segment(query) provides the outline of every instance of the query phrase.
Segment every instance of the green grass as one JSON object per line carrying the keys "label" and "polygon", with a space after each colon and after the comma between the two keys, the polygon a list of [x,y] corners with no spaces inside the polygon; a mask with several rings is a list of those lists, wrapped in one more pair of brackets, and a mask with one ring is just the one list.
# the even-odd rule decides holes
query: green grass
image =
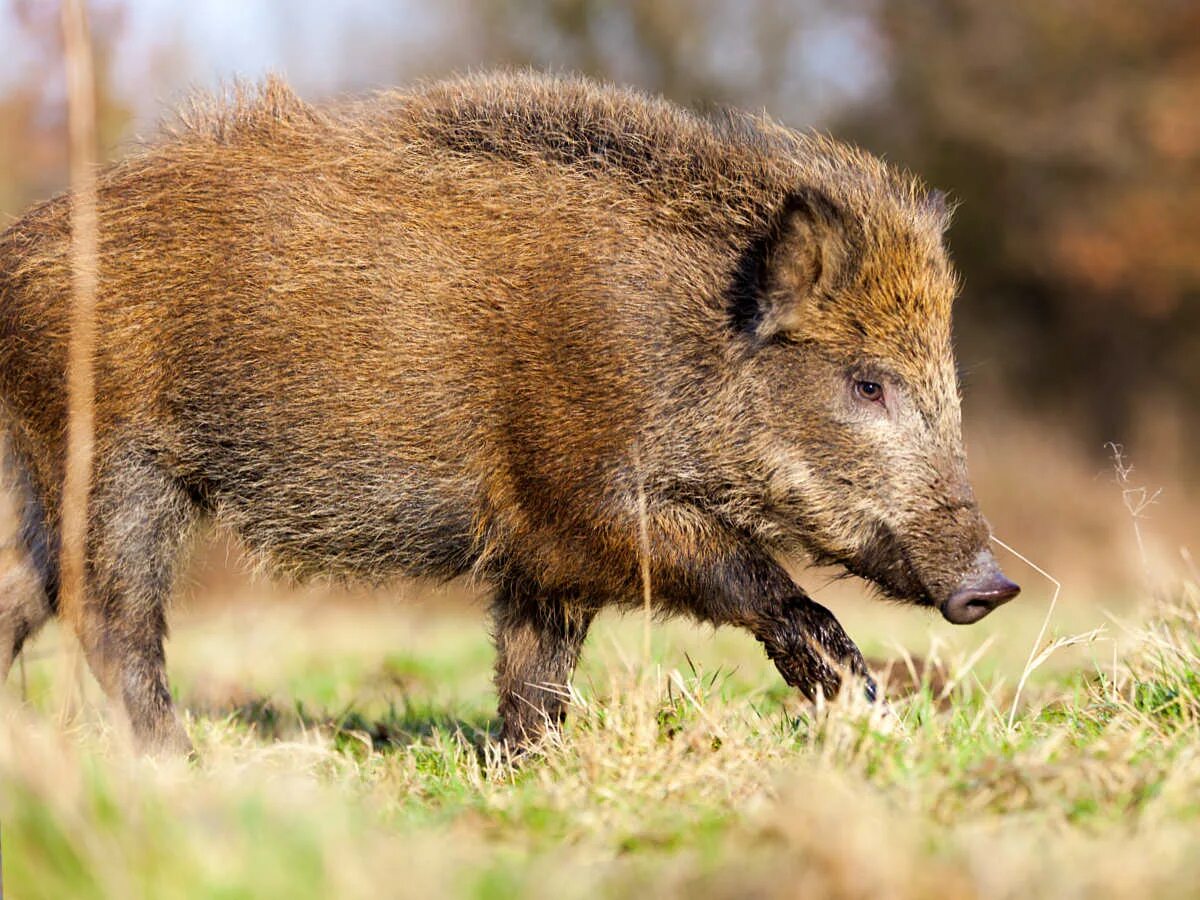
{"label": "green grass", "polygon": [[[1189,583],[1096,643],[1055,652],[1016,699],[1014,688],[1041,618],[1036,602],[992,618],[994,631],[944,630],[914,615],[855,606],[847,617],[879,618],[861,637],[870,654],[897,656],[894,639],[931,657],[925,682],[892,691],[888,711],[850,702],[815,711],[784,688],[753,642],[734,632],[655,625],[650,658],[643,658],[641,618],[607,619],[594,632],[574,685],[575,701],[565,733],[518,769],[505,764],[490,739],[496,728],[485,624],[470,612],[439,613],[433,603],[246,602],[180,611],[170,651],[172,677],[201,758],[198,763],[133,759],[90,688],[82,713],[65,732],[56,724],[63,664],[52,632],[31,649],[23,703],[15,677],[1,705],[0,812],[6,897],[44,897],[627,897],[971,897],[1192,895],[1200,868],[1200,592]],[[999,651],[988,634],[1013,639]]]}

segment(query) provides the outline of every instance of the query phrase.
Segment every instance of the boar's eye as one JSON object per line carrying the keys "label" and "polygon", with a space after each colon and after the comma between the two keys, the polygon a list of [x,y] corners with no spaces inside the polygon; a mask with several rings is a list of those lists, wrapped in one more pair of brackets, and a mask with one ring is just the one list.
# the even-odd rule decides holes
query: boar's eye
{"label": "boar's eye", "polygon": [[864,380],[856,380],[854,384],[855,395],[866,402],[882,402],[884,395],[883,386],[876,382]]}

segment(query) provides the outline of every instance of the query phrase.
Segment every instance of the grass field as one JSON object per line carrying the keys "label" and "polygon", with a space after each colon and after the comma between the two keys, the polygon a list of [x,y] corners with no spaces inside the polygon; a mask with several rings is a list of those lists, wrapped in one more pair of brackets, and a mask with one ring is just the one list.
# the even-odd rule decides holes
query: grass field
{"label": "grass field", "polygon": [[[65,735],[56,724],[66,662],[53,631],[40,638],[3,700],[0,794],[5,889],[7,897],[355,897],[408,896],[969,897],[1194,895],[1200,872],[1200,587],[1187,581],[1111,620],[1099,609],[1066,602],[1037,649],[1050,649],[1016,697],[1051,593],[1031,575],[1023,598],[974,629],[954,629],[914,612],[835,597],[831,602],[871,657],[904,660],[903,646],[925,660],[892,667],[889,712],[851,703],[814,711],[785,689],[752,640],[738,633],[656,623],[647,652],[641,616],[605,619],[595,628],[574,686],[573,716],[560,740],[515,770],[496,754],[490,647],[480,609],[431,593],[405,599],[332,597],[316,588],[281,601],[252,588],[220,605],[194,604],[176,610],[171,672],[201,758],[197,764],[130,759],[92,694]],[[1105,632],[1065,647],[1062,639],[1107,620]]]}

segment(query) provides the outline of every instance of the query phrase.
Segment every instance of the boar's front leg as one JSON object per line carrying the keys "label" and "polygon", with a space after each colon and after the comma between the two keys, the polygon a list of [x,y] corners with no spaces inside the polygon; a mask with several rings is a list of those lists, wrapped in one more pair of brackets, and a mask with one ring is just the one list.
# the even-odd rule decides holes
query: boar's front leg
{"label": "boar's front leg", "polygon": [[839,692],[843,674],[848,673],[863,679],[867,700],[876,700],[877,688],[867,669],[862,654],[830,611],[798,591],[781,602],[772,602],[749,610],[743,623],[764,646],[768,656],[775,664],[787,683],[801,691],[809,701],[817,700],[818,694],[830,700]]}
{"label": "boar's front leg", "polygon": [[499,712],[503,722],[501,741],[511,749],[528,746],[565,719],[567,686],[597,607],[578,597],[539,589],[537,583],[518,577],[509,577],[499,585],[493,605],[494,635],[497,648],[496,685],[499,698]]}
{"label": "boar's front leg", "polygon": [[[863,679],[868,700],[875,700],[877,688],[870,676],[861,653],[832,614],[805,594],[778,563],[754,546],[717,533],[693,544],[693,551],[670,562],[663,561],[660,571],[659,591],[670,612],[689,613],[715,625],[737,625],[750,631],[762,644],[788,684],[800,690],[810,700],[836,697],[846,674]],[[669,526],[663,529],[663,547],[680,544]]]}

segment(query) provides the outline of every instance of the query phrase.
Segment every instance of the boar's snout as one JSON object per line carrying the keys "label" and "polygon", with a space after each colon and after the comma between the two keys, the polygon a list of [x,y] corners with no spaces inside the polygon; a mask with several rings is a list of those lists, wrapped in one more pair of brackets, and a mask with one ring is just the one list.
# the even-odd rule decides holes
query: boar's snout
{"label": "boar's snout", "polygon": [[971,624],[980,620],[994,609],[1010,600],[1020,592],[1020,587],[1005,576],[990,552],[984,550],[976,557],[975,564],[952,594],[940,607],[945,620],[955,624]]}

